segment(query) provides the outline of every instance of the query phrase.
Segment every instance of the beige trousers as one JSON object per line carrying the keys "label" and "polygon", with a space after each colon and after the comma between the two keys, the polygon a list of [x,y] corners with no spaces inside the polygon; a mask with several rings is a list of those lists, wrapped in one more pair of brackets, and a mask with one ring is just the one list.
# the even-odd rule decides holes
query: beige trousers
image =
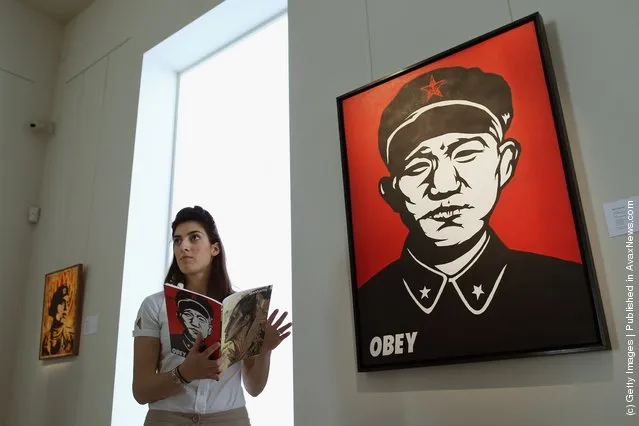
{"label": "beige trousers", "polygon": [[148,411],[145,421],[144,426],[191,426],[195,425],[202,426],[251,426],[249,417],[246,408],[244,407],[218,413],[204,414],[182,413],[157,410],[152,409]]}

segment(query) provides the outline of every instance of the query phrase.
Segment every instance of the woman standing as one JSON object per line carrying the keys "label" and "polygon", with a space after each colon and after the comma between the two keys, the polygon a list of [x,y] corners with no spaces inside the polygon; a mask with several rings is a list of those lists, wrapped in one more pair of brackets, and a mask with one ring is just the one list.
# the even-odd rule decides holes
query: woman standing
{"label": "woman standing", "polygon": [[[197,340],[185,358],[171,353],[165,301],[163,290],[145,298],[140,307],[134,327],[134,358],[133,395],[139,404],[150,404],[144,426],[175,425],[206,425],[251,426],[241,383],[252,397],[259,395],[266,385],[269,372],[271,352],[289,335],[291,323],[282,324],[287,315],[285,311],[276,321],[277,309],[268,318],[261,355],[232,365],[220,375],[220,359],[208,359],[219,347],[219,342],[200,353],[201,338]],[[214,221],[210,213],[198,206],[181,209],[172,224],[173,242],[173,260],[164,282],[175,284],[183,284],[186,289],[220,300],[233,293],[227,271],[224,249]]]}

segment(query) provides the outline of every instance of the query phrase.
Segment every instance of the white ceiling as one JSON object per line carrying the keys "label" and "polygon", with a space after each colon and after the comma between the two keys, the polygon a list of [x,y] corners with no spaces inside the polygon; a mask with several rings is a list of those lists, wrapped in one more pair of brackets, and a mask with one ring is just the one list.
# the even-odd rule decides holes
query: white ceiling
{"label": "white ceiling", "polygon": [[21,2],[29,5],[35,9],[61,23],[65,24],[88,7],[95,0],[18,0]]}

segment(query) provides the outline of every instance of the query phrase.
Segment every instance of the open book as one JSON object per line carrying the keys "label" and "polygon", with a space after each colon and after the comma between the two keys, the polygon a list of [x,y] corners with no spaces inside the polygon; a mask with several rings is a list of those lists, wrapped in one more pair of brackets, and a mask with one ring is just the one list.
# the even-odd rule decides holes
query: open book
{"label": "open book", "polygon": [[237,292],[227,297],[221,302],[214,299],[172,284],[166,283],[164,289],[172,353],[185,357],[191,349],[198,334],[203,338],[203,343],[207,348],[219,341],[221,345],[220,349],[214,353],[213,357],[225,356],[226,362],[221,369],[225,369],[237,362],[260,354],[265,332],[265,326],[267,321],[272,289],[270,285]]}

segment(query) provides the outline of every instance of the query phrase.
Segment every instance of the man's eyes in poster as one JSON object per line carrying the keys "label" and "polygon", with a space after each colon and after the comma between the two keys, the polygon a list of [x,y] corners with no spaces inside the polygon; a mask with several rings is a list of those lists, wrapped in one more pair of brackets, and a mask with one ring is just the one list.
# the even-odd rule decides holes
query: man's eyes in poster
{"label": "man's eyes in poster", "polygon": [[472,161],[486,149],[487,145],[478,137],[473,139],[467,139],[459,140],[451,144],[439,155],[429,150],[422,150],[416,153],[411,160],[409,157],[409,163],[405,166],[404,175],[413,176],[430,172],[440,159],[447,158],[454,162],[464,164]]}

